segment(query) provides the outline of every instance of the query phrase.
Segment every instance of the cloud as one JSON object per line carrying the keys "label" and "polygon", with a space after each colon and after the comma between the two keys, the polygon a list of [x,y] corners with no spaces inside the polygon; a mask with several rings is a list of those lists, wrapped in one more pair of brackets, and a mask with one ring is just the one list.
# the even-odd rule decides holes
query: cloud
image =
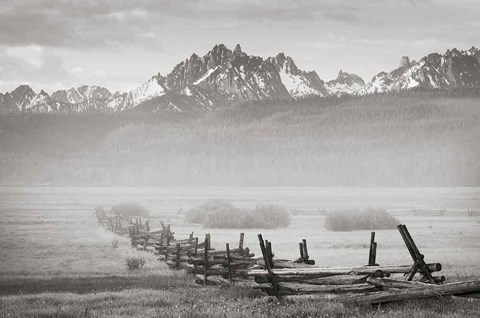
{"label": "cloud", "polygon": [[4,47],[0,48],[0,59],[2,62],[0,65],[0,91],[5,91],[12,88],[12,85],[28,84],[33,85],[39,89],[43,88],[52,90],[65,85],[69,85],[76,81],[75,75],[64,67],[62,58],[48,50],[38,46],[25,46],[23,47]]}
{"label": "cloud", "polygon": [[11,3],[0,3],[0,44],[16,46],[36,45],[54,47],[64,47],[80,49],[85,49],[111,47],[116,47],[127,44],[136,44],[143,38],[137,36],[143,32],[147,33],[160,26],[162,22],[152,14],[141,8],[136,8],[134,2],[114,1],[111,5],[104,1],[64,1],[29,0]]}
{"label": "cloud", "polygon": [[356,2],[339,3],[332,0],[304,0],[290,1],[274,0],[269,2],[256,0],[207,0],[203,1],[189,0],[176,1],[158,0],[129,1],[55,0],[27,0],[0,4],[0,44],[17,46],[36,45],[56,47],[87,48],[121,47],[125,45],[152,44],[151,37],[144,34],[154,34],[165,30],[163,23],[165,19],[186,19],[190,21],[226,21],[230,20],[245,21],[272,21],[283,24],[287,21],[302,21],[320,18],[329,20],[352,21],[359,18],[362,7]]}
{"label": "cloud", "polygon": [[[134,1],[118,0],[114,1],[92,0],[25,0],[21,1],[5,2],[0,4],[0,45],[23,46],[33,45],[68,48],[78,50],[106,49],[124,51],[136,46],[159,51],[163,49],[165,38],[174,35],[186,39],[195,27],[210,28],[214,37],[220,26],[230,25],[238,26],[239,31],[248,24],[255,24],[261,33],[263,28],[286,25],[293,29],[306,24],[311,26],[311,36],[315,37],[336,28],[340,30],[360,28],[367,28],[375,33],[386,35],[389,30],[393,30],[392,37],[398,29],[417,27],[435,30],[445,24],[461,26],[459,13],[464,12],[462,18],[466,24],[477,20],[473,11],[480,6],[473,1],[466,1],[468,8],[454,0],[423,1],[415,0],[400,0],[392,1],[374,0],[352,1],[320,0],[273,0],[269,1],[257,0],[146,0]],[[445,23],[445,18],[454,21],[456,23]]]}
{"label": "cloud", "polygon": [[143,0],[136,1],[118,0],[113,1],[99,0],[0,0],[0,89],[27,80],[42,88],[88,84],[103,85],[111,89],[127,90],[160,71],[166,74],[177,63],[194,52],[201,54],[211,49],[214,44],[223,43],[230,46],[240,43],[251,54],[269,56],[284,51],[293,57],[299,66],[316,70],[326,78],[335,77],[339,68],[346,68],[368,78],[378,71],[395,68],[401,55],[420,57],[434,51],[440,52],[452,47],[468,47],[480,44],[478,17],[480,10],[480,0],[457,0],[364,0],[360,1],[314,0]]}

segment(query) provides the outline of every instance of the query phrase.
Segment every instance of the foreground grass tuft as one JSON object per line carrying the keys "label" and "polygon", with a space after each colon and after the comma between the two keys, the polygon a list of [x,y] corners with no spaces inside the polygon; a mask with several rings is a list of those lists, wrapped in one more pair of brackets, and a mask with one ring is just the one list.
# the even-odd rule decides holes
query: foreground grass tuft
{"label": "foreground grass tuft", "polygon": [[137,270],[141,268],[145,265],[145,259],[142,257],[140,257],[130,256],[126,258],[126,264],[128,269],[131,270]]}

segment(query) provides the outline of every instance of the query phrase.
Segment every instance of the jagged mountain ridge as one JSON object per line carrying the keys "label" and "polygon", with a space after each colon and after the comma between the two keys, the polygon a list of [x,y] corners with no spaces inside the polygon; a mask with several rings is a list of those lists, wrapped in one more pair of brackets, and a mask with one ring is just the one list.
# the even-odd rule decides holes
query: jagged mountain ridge
{"label": "jagged mountain ridge", "polygon": [[34,92],[32,88],[27,85],[21,85],[11,92],[0,94],[0,111],[17,112],[17,111],[24,112],[28,111],[33,112],[73,112],[118,110],[125,100],[126,94],[117,93],[113,94],[107,89],[99,86],[83,86],[66,90],[59,90],[49,95],[43,90],[38,94]]}
{"label": "jagged mountain ridge", "polygon": [[341,69],[339,73],[335,80],[328,81],[326,84],[326,88],[329,94],[338,96],[345,95],[354,95],[358,93],[358,91],[362,89],[365,84],[364,80],[356,74],[351,74],[344,72]]}
{"label": "jagged mountain ridge", "polygon": [[282,52],[276,56],[265,59],[260,57],[246,54],[238,44],[233,51],[220,44],[215,46],[205,55],[201,57],[196,54],[176,65],[172,71],[167,76],[156,75],[143,85],[129,93],[125,104],[125,108],[151,109],[155,111],[168,110],[180,111],[188,109],[210,110],[240,101],[250,101],[268,99],[282,99],[295,98],[313,95],[324,96],[328,95],[323,82],[314,71],[306,72],[298,69],[292,58],[286,57]]}
{"label": "jagged mountain ridge", "polygon": [[445,54],[433,53],[426,56],[417,62],[414,61],[410,62],[408,58],[402,57],[399,67],[391,72],[381,72],[374,76],[370,82],[366,84],[359,92],[359,94],[370,94],[377,93],[396,92],[409,89],[450,89],[480,87],[480,50],[473,46],[471,49],[462,51],[455,49],[447,50]]}
{"label": "jagged mountain ridge", "polygon": [[49,95],[42,90],[38,95],[28,85],[21,85],[14,90],[0,95],[0,112],[68,112],[142,110],[147,111],[207,111],[242,101],[251,101],[269,99],[292,99],[310,96],[323,96],[359,95],[394,92],[411,89],[440,89],[480,87],[480,50],[474,47],[465,51],[455,49],[449,50],[444,54],[432,53],[416,62],[403,55],[399,67],[390,72],[381,72],[374,76],[370,82],[366,83],[359,76],[340,71],[336,79],[324,82],[314,70],[309,72],[298,69],[292,58],[280,53],[274,57],[264,58],[246,54],[238,44],[232,51],[220,43],[202,57],[194,54],[176,65],[165,77],[158,73],[137,88],[127,93],[111,93],[108,89],[98,86],[85,86],[57,91]]}

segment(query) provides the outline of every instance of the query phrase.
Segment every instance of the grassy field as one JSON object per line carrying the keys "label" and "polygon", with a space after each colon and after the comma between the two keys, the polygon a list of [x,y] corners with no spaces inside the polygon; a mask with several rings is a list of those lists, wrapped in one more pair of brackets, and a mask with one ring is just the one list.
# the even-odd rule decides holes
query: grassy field
{"label": "grassy field", "polygon": [[[97,203],[108,207],[122,198],[137,197],[150,209],[154,226],[159,218],[167,219],[179,239],[194,231],[200,237],[208,232],[212,234],[212,244],[222,247],[225,242],[237,242],[240,230],[216,229],[205,229],[198,225],[183,223],[186,208],[214,195],[224,199],[233,198],[238,205],[250,206],[258,202],[260,197],[286,205],[293,210],[290,227],[276,230],[246,230],[246,244],[257,253],[256,234],[260,232],[272,242],[275,255],[292,259],[297,257],[298,241],[305,237],[308,241],[311,258],[323,266],[365,265],[368,255],[369,231],[331,232],[324,229],[322,208],[330,210],[334,207],[351,206],[361,197],[368,202],[371,194],[361,191],[349,197],[340,190],[324,190],[304,189],[301,195],[292,190],[229,189],[225,190],[214,189],[199,191],[180,189],[130,191],[130,197],[120,189],[18,188],[0,188],[0,317],[7,317],[283,317],[477,317],[480,313],[480,302],[457,298],[446,298],[370,307],[346,305],[334,302],[304,301],[279,303],[250,290],[239,288],[196,287],[189,276],[180,271],[172,271],[149,254],[132,250],[128,241],[119,237],[119,248],[113,248],[111,242],[113,235],[98,226],[92,212]],[[408,226],[428,262],[442,262],[447,281],[480,279],[480,217],[464,215],[467,208],[478,208],[478,190],[440,190],[429,197],[423,192],[423,201],[405,201],[400,197],[408,195],[411,190],[405,189],[403,194],[386,191],[383,196],[377,196],[376,200]],[[382,264],[409,264],[411,260],[396,230],[377,231],[378,251],[378,262]],[[446,206],[447,212],[444,216],[416,216],[404,209],[411,205],[427,210],[437,210],[437,204]],[[137,271],[128,271],[125,265],[125,258],[132,255],[144,257],[146,261],[145,267]],[[329,202],[325,197],[335,197],[335,193],[341,200]],[[436,198],[450,194],[449,202]],[[180,198],[182,194],[191,197],[190,201]],[[385,202],[390,202],[390,210]],[[416,200],[414,195],[407,196]]]}

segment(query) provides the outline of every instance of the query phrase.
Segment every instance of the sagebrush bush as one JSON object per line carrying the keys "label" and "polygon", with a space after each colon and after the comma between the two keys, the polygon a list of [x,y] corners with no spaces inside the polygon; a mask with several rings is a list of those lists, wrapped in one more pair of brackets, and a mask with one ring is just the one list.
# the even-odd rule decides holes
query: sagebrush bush
{"label": "sagebrush bush", "polygon": [[325,226],[327,230],[334,231],[371,230],[395,229],[398,224],[400,224],[399,220],[389,214],[384,210],[378,210],[369,208],[364,211],[345,211],[328,213],[325,219]]}
{"label": "sagebrush bush", "polygon": [[128,269],[131,270],[136,270],[142,268],[145,264],[145,259],[141,257],[131,256],[130,256],[126,258],[126,264]]}
{"label": "sagebrush bush", "polygon": [[229,209],[235,207],[231,203],[221,200],[210,200],[198,206],[187,211],[185,218],[186,222],[202,224],[203,220],[208,217],[208,215],[213,213],[215,211],[221,209]]}
{"label": "sagebrush bush", "polygon": [[210,228],[234,228],[238,229],[245,228],[259,228],[270,229],[289,226],[290,222],[290,215],[286,209],[277,205],[259,205],[254,209],[248,209],[235,207],[230,203],[223,201],[216,200],[208,202],[186,212],[186,221],[194,223],[201,224],[205,227]]}
{"label": "sagebrush bush", "polygon": [[148,217],[148,210],[139,204],[131,202],[126,202],[122,203],[119,203],[112,207],[111,211],[116,214],[119,215],[125,216],[140,217]]}

